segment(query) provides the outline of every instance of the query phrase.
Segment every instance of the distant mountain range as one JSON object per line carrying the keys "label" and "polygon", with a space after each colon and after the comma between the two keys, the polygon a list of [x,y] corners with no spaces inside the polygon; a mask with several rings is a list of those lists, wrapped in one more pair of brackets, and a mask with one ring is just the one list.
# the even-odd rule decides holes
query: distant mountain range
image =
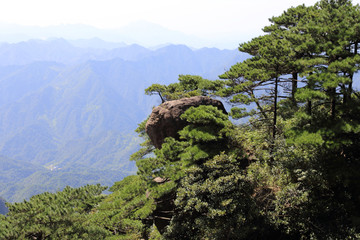
{"label": "distant mountain range", "polygon": [[137,150],[140,142],[134,131],[138,124],[146,118],[153,106],[160,103],[159,98],[144,96],[144,89],[153,83],[166,84],[177,81],[178,74],[189,74],[200,75],[205,78],[214,79],[235,63],[248,57],[235,50],[221,50],[213,48],[192,49],[184,45],[167,45],[154,50],[137,45],[130,45],[110,43],[97,39],[70,42],[63,39],[33,40],[11,44],[7,43],[0,45],[0,156],[0,196],[9,201],[18,201],[44,191],[55,191],[69,185],[75,187],[90,183],[100,183],[109,185],[136,171],[135,164],[129,161],[129,156]]}
{"label": "distant mountain range", "polygon": [[[203,38],[168,29],[156,24],[144,21],[138,21],[117,29],[101,29],[86,25],[77,24],[71,25],[61,25],[44,27],[30,26],[25,26],[10,24],[0,24],[0,42],[18,42],[33,39],[63,38],[69,40],[75,40],[75,42],[80,43],[77,39],[93,39],[99,38],[113,43],[102,47],[108,48],[111,46],[120,47],[117,43],[138,44],[148,47],[155,47],[161,45],[172,43],[173,44],[184,44],[189,46],[198,48],[206,46],[209,47],[215,47],[223,49],[235,49],[242,40],[237,37],[224,34],[217,36],[210,36],[206,38]],[[93,44],[89,46],[95,46]]]}

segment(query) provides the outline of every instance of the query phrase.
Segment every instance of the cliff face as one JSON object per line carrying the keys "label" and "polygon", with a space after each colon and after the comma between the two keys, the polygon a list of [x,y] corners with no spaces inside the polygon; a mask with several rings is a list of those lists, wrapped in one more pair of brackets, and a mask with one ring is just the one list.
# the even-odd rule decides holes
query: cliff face
{"label": "cliff face", "polygon": [[220,101],[208,97],[202,96],[194,96],[196,97],[185,98],[166,102],[154,108],[147,123],[145,129],[155,147],[160,149],[163,142],[166,137],[172,137],[176,139],[179,139],[178,131],[184,128],[187,124],[185,120],[180,119],[181,114],[182,114],[188,109],[193,106],[207,105],[211,105],[216,107],[226,113],[226,111],[223,105]]}
{"label": "cliff face", "polygon": [[[146,124],[145,129],[152,142],[156,148],[160,149],[166,137],[172,137],[176,139],[179,139],[178,131],[184,128],[187,124],[186,120],[182,120],[180,117],[185,111],[191,107],[196,107],[202,105],[211,105],[216,107],[226,113],[226,111],[222,103],[217,100],[202,96],[194,96],[196,97],[185,98],[166,102],[154,108]],[[174,190],[166,194],[157,199],[158,204],[153,214],[154,216],[154,222],[160,233],[163,233],[169,224],[175,209],[174,201],[176,197],[176,193]],[[162,184],[167,180],[157,177],[152,180],[158,184]]]}

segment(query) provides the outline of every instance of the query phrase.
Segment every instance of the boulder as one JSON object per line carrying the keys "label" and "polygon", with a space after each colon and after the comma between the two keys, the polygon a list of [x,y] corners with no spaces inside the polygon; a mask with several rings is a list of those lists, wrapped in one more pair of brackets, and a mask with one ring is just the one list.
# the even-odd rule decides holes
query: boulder
{"label": "boulder", "polygon": [[163,142],[166,137],[172,137],[176,139],[179,139],[178,131],[182,129],[187,125],[186,121],[180,119],[180,116],[189,108],[193,106],[207,105],[211,105],[216,107],[220,110],[227,114],[227,113],[221,101],[213,99],[209,97],[201,96],[194,96],[196,97],[185,98],[177,100],[169,101],[163,103],[157,107],[154,108],[145,126],[145,130],[152,142],[156,148],[160,149]]}

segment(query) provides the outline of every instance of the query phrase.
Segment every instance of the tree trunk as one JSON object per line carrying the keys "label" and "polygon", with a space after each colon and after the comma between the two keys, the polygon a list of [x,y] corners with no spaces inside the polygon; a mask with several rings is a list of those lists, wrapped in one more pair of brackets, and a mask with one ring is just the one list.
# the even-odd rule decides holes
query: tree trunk
{"label": "tree trunk", "polygon": [[275,140],[276,132],[277,116],[277,107],[278,91],[278,80],[279,82],[278,76],[275,80],[274,98],[274,108],[273,125],[273,137]]}
{"label": "tree trunk", "polygon": [[336,90],[337,89],[334,88],[330,89],[331,99],[331,118],[334,119],[336,115]]}
{"label": "tree trunk", "polygon": [[297,72],[293,72],[292,75],[292,86],[291,99],[294,106],[297,106],[297,103],[295,98],[295,94],[297,90],[298,84],[297,79],[298,81],[298,74]]}
{"label": "tree trunk", "polygon": [[166,102],[165,101],[165,100],[162,96],[160,92],[158,93],[161,99],[162,103]]}
{"label": "tree trunk", "polygon": [[257,98],[256,98],[253,90],[250,90],[249,95],[253,98],[255,103],[261,114],[264,118],[266,120],[270,119],[269,118],[266,114],[266,112],[265,112]]}
{"label": "tree trunk", "polygon": [[312,101],[310,100],[308,100],[307,107],[307,111],[308,115],[310,115],[311,117],[312,111]]}
{"label": "tree trunk", "polygon": [[[307,112],[310,117],[311,117],[312,114],[312,102],[313,101],[309,100],[307,102]],[[307,88],[311,88],[312,89],[311,85],[308,83]],[[312,75],[312,73],[309,73],[309,75]],[[310,125],[311,123],[311,118],[310,119]]]}
{"label": "tree trunk", "polygon": [[[351,95],[353,91],[352,87],[353,88],[352,84],[353,86],[353,79],[354,73],[352,73],[351,76],[351,80],[349,84],[348,89],[347,96],[349,101],[351,101]],[[356,42],[354,48],[354,55],[357,55],[358,53],[357,54],[358,50],[358,42]]]}

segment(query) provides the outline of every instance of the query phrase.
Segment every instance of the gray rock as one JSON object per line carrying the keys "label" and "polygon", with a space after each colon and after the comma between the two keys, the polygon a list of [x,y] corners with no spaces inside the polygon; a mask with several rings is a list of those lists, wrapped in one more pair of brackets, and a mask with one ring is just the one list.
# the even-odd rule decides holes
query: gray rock
{"label": "gray rock", "polygon": [[184,128],[187,124],[186,120],[181,120],[180,117],[187,109],[193,106],[207,105],[211,105],[216,107],[220,110],[227,114],[227,113],[221,101],[213,99],[209,97],[201,96],[194,96],[196,97],[185,98],[177,100],[168,101],[154,108],[146,124],[145,129],[155,147],[160,149],[163,142],[166,137],[172,137],[176,139],[179,139],[178,131]]}

